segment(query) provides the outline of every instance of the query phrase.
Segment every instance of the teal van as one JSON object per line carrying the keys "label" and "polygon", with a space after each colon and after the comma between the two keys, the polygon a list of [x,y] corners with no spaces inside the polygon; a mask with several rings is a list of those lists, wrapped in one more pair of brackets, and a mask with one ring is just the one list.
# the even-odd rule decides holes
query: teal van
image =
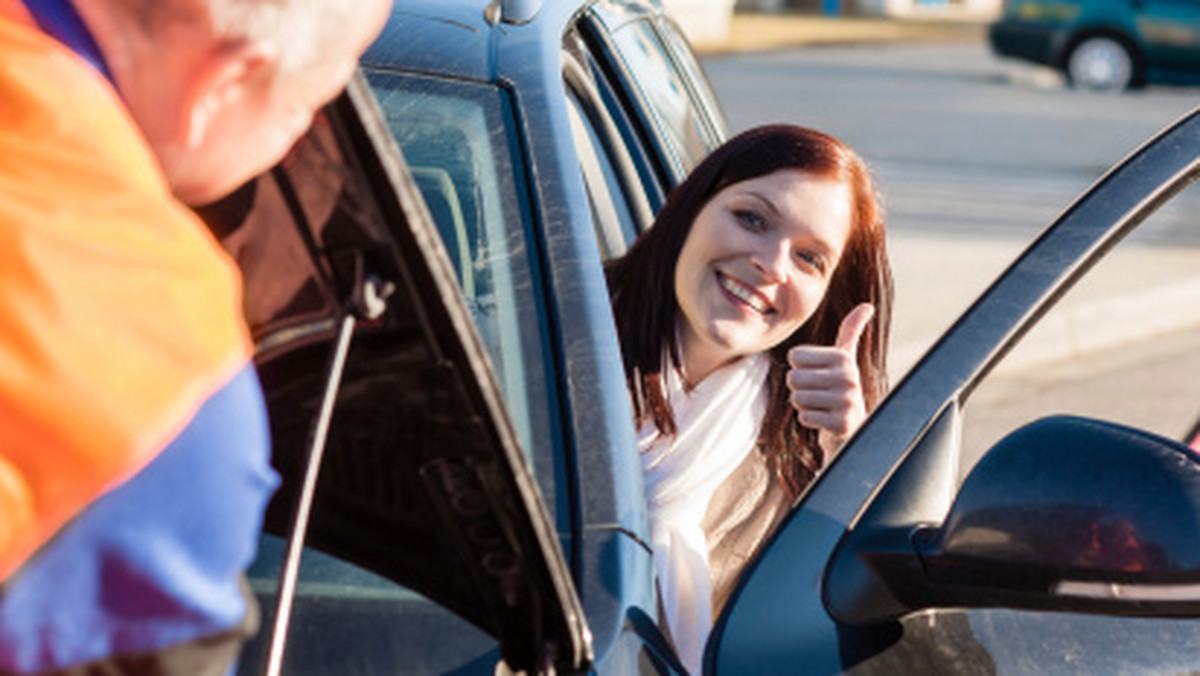
{"label": "teal van", "polygon": [[1200,0],[1007,0],[1001,17],[990,26],[989,37],[993,51],[998,55],[1046,65],[1062,71],[1071,85],[1085,89],[1117,91],[1150,83],[1179,84],[1200,84]]}

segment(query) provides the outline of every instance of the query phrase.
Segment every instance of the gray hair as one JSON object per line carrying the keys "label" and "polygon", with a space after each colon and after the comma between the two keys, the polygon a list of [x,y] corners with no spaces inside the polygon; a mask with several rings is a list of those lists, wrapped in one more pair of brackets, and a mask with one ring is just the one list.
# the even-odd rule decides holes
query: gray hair
{"label": "gray hair", "polygon": [[327,39],[337,31],[342,21],[355,7],[355,0],[201,0],[207,10],[214,34],[223,39],[238,40],[264,41],[279,47],[280,67],[286,70],[295,70],[308,66],[318,58]]}

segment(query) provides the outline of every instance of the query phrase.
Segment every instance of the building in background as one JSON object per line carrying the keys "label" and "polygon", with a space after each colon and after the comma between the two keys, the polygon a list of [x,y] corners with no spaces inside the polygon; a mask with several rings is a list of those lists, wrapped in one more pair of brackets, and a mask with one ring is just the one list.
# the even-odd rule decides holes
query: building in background
{"label": "building in background", "polygon": [[730,23],[735,6],[735,0],[662,0],[664,6],[670,13],[692,44],[709,44],[723,41],[727,37],[730,27]]}

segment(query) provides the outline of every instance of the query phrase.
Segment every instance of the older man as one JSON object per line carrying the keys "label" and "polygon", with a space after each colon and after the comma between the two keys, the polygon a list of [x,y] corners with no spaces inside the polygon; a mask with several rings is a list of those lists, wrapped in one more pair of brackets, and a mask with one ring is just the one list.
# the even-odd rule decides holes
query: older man
{"label": "older man", "polygon": [[390,0],[0,0],[0,581],[0,672],[226,674],[253,623],[253,604],[240,586],[241,574],[253,557],[262,511],[276,481],[269,464],[265,406],[250,360],[251,343],[240,315],[240,285],[235,268],[187,206],[216,200],[275,163],[306,128],[315,110],[339,92],[387,16]]}

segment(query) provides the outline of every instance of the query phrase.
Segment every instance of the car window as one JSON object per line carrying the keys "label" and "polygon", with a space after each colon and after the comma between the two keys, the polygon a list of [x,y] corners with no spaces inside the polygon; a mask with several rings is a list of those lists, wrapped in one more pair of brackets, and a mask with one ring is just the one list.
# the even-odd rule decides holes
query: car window
{"label": "car window", "polygon": [[588,196],[601,257],[606,260],[624,253],[627,247],[637,236],[639,230],[613,165],[594,127],[591,123],[574,93],[569,91],[567,110]]}
{"label": "car window", "polygon": [[978,455],[1008,432],[1049,413],[1073,414],[1121,423],[1186,442],[1200,415],[1200,328],[1189,308],[1200,307],[1200,289],[1193,272],[1200,268],[1200,235],[1195,214],[1200,207],[1200,190],[1193,186],[1158,211],[1101,261],[1050,310],[974,391],[964,411],[964,473]]}
{"label": "car window", "polygon": [[515,167],[508,105],[503,91],[491,86],[412,75],[367,71],[368,79],[392,133],[405,157],[447,249],[478,330],[486,344],[518,436],[534,468],[544,496],[554,496],[555,459],[551,413],[553,400],[549,391],[543,317],[541,313],[534,253],[528,243],[529,205],[520,198],[527,193]]}
{"label": "car window", "polygon": [[640,123],[629,114],[622,102],[623,97],[614,90],[613,84],[596,58],[580,25],[566,32],[563,41],[563,71],[568,106],[589,126],[587,130],[594,148],[605,153],[607,161],[624,190],[624,197],[629,206],[637,234],[649,227],[656,213],[665,200],[665,193],[671,187],[654,147],[648,147],[639,127]]}
{"label": "car window", "polygon": [[700,102],[700,106],[708,112],[710,121],[713,126],[712,135],[709,141],[713,146],[718,145],[721,139],[728,135],[727,125],[715,93],[710,87],[708,78],[682,32],[674,22],[668,19],[660,23],[661,34],[672,55],[685,75],[694,97]]}
{"label": "car window", "polygon": [[667,146],[666,150],[678,173],[676,180],[680,179],[706,155],[715,142],[684,80],[650,20],[638,20],[626,23],[613,31],[612,38],[631,84],[647,107],[643,113],[651,119],[644,120],[659,132]]}

